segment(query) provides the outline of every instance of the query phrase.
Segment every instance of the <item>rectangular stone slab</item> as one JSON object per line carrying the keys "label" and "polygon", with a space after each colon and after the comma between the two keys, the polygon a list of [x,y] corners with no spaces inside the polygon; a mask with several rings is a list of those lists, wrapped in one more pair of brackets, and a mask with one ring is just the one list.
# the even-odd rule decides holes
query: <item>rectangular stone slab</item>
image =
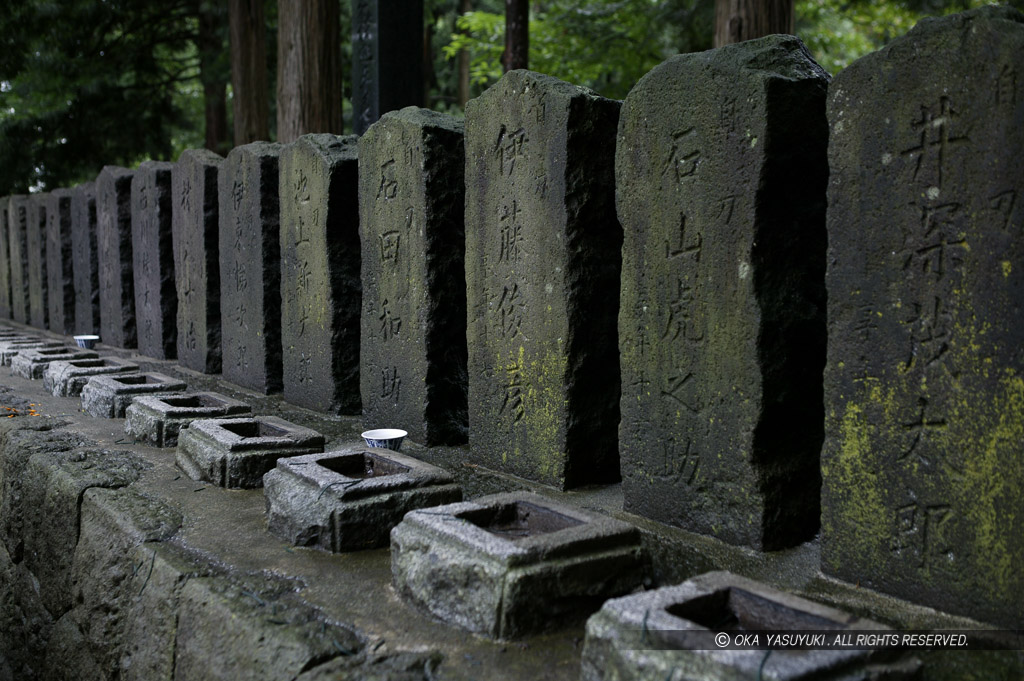
{"label": "rectangular stone slab", "polygon": [[265,393],[280,391],[282,386],[279,202],[279,157],[281,145],[261,142],[238,146],[229,153],[219,173],[219,251],[221,294],[221,348],[223,377],[230,382]]}
{"label": "rectangular stone slab", "polygon": [[28,298],[29,294],[27,237],[28,217],[28,195],[11,195],[8,200],[8,244],[10,252],[11,300],[11,316],[14,321],[24,324],[28,322]]}
{"label": "rectangular stone slab", "polygon": [[271,416],[259,416],[251,418],[196,420],[179,433],[176,463],[193,480],[203,480],[225,488],[256,488],[262,486],[263,475],[275,466],[275,462],[280,458],[323,451],[324,436],[314,431]]}
{"label": "rectangular stone slab", "polygon": [[362,305],[360,347],[360,380],[364,427],[370,429],[394,425],[407,431],[411,440],[429,446],[467,442],[466,322],[464,248],[464,171],[463,126],[456,119],[423,109],[411,108],[386,114],[359,139],[360,224],[362,249]]}
{"label": "rectangular stone slab", "polygon": [[23,351],[50,348],[56,348],[65,346],[64,341],[48,340],[40,338],[15,338],[15,339],[4,341],[0,340],[0,363],[6,366],[12,365],[13,358]]}
{"label": "rectangular stone slab", "polygon": [[32,194],[27,200],[28,212],[26,230],[28,297],[28,324],[43,330],[49,328],[47,260],[46,252],[47,214],[48,193]]}
{"label": "rectangular stone slab", "polygon": [[142,163],[133,175],[131,190],[132,254],[138,351],[142,354],[159,359],[176,359],[177,345],[177,293],[175,289],[175,268],[173,251],[171,174],[175,164],[151,161]]}
{"label": "rectangular stone slab", "polygon": [[136,396],[179,392],[186,389],[186,383],[160,373],[150,372],[123,376],[92,376],[81,391],[83,411],[100,418],[123,418],[127,408]]}
{"label": "rectangular stone slab", "polygon": [[9,245],[9,197],[1,197],[0,202],[0,319],[12,319],[10,261],[11,253]]}
{"label": "rectangular stone slab", "polygon": [[624,100],[616,156],[616,208],[624,230],[622,286],[619,315],[622,380],[620,442],[625,510],[737,544],[770,551],[812,539],[818,529],[818,458],[822,436],[820,373],[825,351],[825,301],[823,279],[827,125],[823,114],[828,75],[794,37],[773,36],[699,53],[674,56],[651,71]]}
{"label": "rectangular stone slab", "polygon": [[357,138],[323,134],[305,135],[282,149],[280,159],[281,228],[280,232],[283,371],[284,398],[289,402],[322,412],[360,414],[359,370],[360,260],[357,189]]}
{"label": "rectangular stone slab", "polygon": [[133,266],[131,203],[131,188],[134,171],[114,166],[104,166],[96,181],[97,237],[100,299],[100,336],[104,343],[119,348],[136,348],[137,342]]}
{"label": "rectangular stone slab", "polygon": [[72,197],[72,225],[71,229],[73,270],[75,297],[75,334],[100,334],[100,299],[99,292],[98,233],[96,203],[96,186],[93,181],[74,186]]}
{"label": "rectangular stone slab", "polygon": [[11,361],[12,374],[29,379],[41,379],[43,375],[51,362],[56,361],[95,359],[99,356],[96,352],[62,345],[54,347],[21,350]]}
{"label": "rectangular stone slab", "polygon": [[172,447],[177,446],[179,431],[193,421],[200,419],[225,418],[245,415],[251,412],[249,405],[216,392],[198,392],[152,396],[136,397],[126,410],[125,432],[136,439],[157,447]]}
{"label": "rectangular stone slab", "polygon": [[46,202],[46,225],[47,291],[49,328],[56,333],[64,335],[71,335],[75,333],[75,297],[73,263],[72,224],[72,205],[73,191],[68,189],[56,189],[49,193]]}
{"label": "rectangular stone slab", "polygon": [[219,373],[221,369],[221,328],[218,200],[218,172],[223,159],[209,150],[186,150],[180,156],[172,174],[172,200],[174,208],[172,220],[174,265],[176,274],[177,316],[177,356],[179,364],[204,373]]}
{"label": "rectangular stone slab", "polygon": [[312,546],[332,553],[388,546],[391,529],[411,510],[439,506],[461,501],[462,493],[450,474],[440,468],[392,451],[350,446],[328,452],[278,459],[276,467],[265,474],[263,480],[269,531],[298,546]]}
{"label": "rectangular stone slab", "polygon": [[127,360],[114,357],[52,361],[43,375],[43,384],[45,389],[55,396],[71,397],[80,395],[83,387],[92,376],[111,374],[133,373],[139,371],[139,366]]}
{"label": "rectangular stone slab", "polygon": [[[643,578],[638,529],[618,520],[566,506],[530,493],[519,492],[482,497],[473,501],[409,512],[391,534],[393,585],[401,597],[438,618],[487,637],[509,639],[590,615],[604,599],[633,591]],[[451,598],[451,584],[459,584],[459,598]]]}
{"label": "rectangular stone slab", "polygon": [[822,570],[830,575],[933,607],[1016,629],[1024,628],[1024,612],[1016,595],[1024,590],[1024,511],[1024,471],[1020,448],[1024,437],[1024,319],[1020,312],[1024,296],[1024,89],[1024,15],[1004,7],[992,7],[919,23],[907,36],[843,69],[829,89],[830,177],[828,204],[828,356],[824,375],[826,434],[822,455]]}
{"label": "rectangular stone slab", "polygon": [[522,70],[510,72],[466,107],[466,258],[470,457],[486,466],[562,488],[619,479],[616,433],[619,386],[614,300],[618,295],[621,230],[615,217],[613,163],[619,103],[550,77]]}

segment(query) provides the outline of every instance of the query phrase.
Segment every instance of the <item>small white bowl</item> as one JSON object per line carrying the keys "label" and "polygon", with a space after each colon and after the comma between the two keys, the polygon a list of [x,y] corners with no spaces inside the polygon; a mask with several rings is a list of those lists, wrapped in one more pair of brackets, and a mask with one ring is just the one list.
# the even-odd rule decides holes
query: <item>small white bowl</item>
{"label": "small white bowl", "polygon": [[395,451],[399,451],[401,444],[408,434],[405,430],[385,428],[387,429],[377,429],[365,431],[361,435],[365,441],[368,447],[377,448],[386,448]]}
{"label": "small white bowl", "polygon": [[90,349],[94,348],[94,347],[99,340],[99,335],[75,335],[74,339],[79,348]]}

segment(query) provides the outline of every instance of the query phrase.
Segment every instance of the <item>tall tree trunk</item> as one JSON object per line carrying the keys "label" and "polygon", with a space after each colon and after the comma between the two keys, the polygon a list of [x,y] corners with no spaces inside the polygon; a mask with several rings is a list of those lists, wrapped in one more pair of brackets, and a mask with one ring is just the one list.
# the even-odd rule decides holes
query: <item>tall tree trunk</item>
{"label": "tall tree trunk", "polygon": [[226,75],[220,67],[222,63],[221,58],[224,51],[224,36],[220,29],[223,24],[223,11],[218,2],[199,2],[198,31],[198,50],[200,58],[200,80],[203,86],[205,114],[205,148],[223,154],[229,147],[229,134],[226,107]]}
{"label": "tall tree trunk", "polygon": [[505,72],[516,69],[528,69],[529,29],[528,23],[529,7],[528,0],[505,0],[506,14],[506,25],[505,50],[502,56],[502,62]]}
{"label": "tall tree trunk", "polygon": [[234,145],[237,146],[260,140],[269,140],[269,98],[267,78],[266,33],[263,0],[228,0],[231,50],[231,68],[233,93]]}
{"label": "tall tree trunk", "polygon": [[[464,110],[467,102],[470,98],[470,52],[466,49],[461,49],[458,55],[458,99],[459,107]],[[460,16],[472,11],[472,0],[460,0],[459,11]],[[461,28],[458,32],[464,32]]]}
{"label": "tall tree trunk", "polygon": [[342,133],[342,87],[340,64],[340,0],[279,0],[277,96],[277,141],[284,143],[292,142],[302,134],[317,132]]}
{"label": "tall tree trunk", "polygon": [[757,38],[773,34],[792,34],[794,30],[794,0],[715,0],[715,29],[713,46],[718,47],[729,44]]}

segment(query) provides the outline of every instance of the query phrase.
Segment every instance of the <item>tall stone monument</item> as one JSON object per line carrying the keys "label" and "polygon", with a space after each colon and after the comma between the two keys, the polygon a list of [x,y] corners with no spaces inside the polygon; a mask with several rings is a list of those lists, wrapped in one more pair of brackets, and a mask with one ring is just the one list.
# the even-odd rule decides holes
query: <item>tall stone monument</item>
{"label": "tall stone monument", "polygon": [[348,414],[360,413],[359,350],[361,291],[357,161],[358,145],[356,136],[340,137],[328,134],[307,134],[281,150],[280,164],[281,228],[280,232],[283,370],[284,397],[288,402],[320,411]]}
{"label": "tall stone monument", "polygon": [[138,347],[141,354],[160,359],[172,359],[176,357],[177,339],[177,298],[173,250],[171,177],[174,163],[149,161],[140,164],[132,180],[131,195],[132,231],[136,319]]}
{"label": "tall stone monument", "polygon": [[72,335],[75,331],[75,300],[72,245],[72,189],[57,189],[50,192],[46,201],[46,248],[48,287],[48,314],[50,330],[63,335]]}
{"label": "tall stone monument", "polygon": [[620,103],[547,76],[526,71],[511,71],[466,108],[466,259],[470,445],[479,462],[511,473],[561,487],[618,480],[617,437],[619,383],[616,321],[622,232],[614,213],[614,141]]}
{"label": "tall stone monument", "polygon": [[29,195],[11,195],[8,200],[8,243],[10,254],[11,297],[12,320],[24,324],[28,323],[28,302],[29,296],[27,235],[29,206]]}
{"label": "tall stone monument", "polygon": [[219,172],[219,241],[222,374],[227,381],[265,393],[281,390],[281,323],[279,205],[279,157],[281,145],[263,142],[256,142],[234,148],[228,155]]}
{"label": "tall stone monument", "polygon": [[991,7],[938,19],[924,19],[910,33],[843,69],[829,89],[828,349],[825,373],[825,442],[822,458],[822,570],[830,575],[944,610],[1018,629],[1024,627],[1024,377],[1024,73],[1024,15],[1005,7]]}
{"label": "tall stone monument", "polygon": [[98,334],[100,330],[100,307],[97,232],[96,189],[94,181],[78,185],[72,189],[72,250],[75,296],[75,326],[77,334]]}
{"label": "tall stone monument", "polygon": [[620,442],[625,510],[734,543],[771,551],[813,538],[818,528],[820,480],[817,463],[822,439],[821,372],[825,350],[824,285],[826,146],[825,94],[829,78],[794,36],[772,36],[697,54],[676,55],[649,72],[623,103],[616,157],[616,204],[624,232],[622,292],[619,319],[622,375]]}
{"label": "tall stone monument", "polygon": [[104,166],[96,181],[97,238],[100,298],[100,334],[102,342],[119,348],[135,348],[137,343],[133,266],[131,196],[132,179],[136,171],[114,166]]}
{"label": "tall stone monument", "polygon": [[223,159],[212,151],[192,149],[182,153],[172,172],[173,234],[173,248],[177,303],[177,357],[180,364],[205,373],[219,373],[221,369],[221,329],[218,200],[218,172]]}
{"label": "tall stone monument", "polygon": [[467,433],[466,320],[464,250],[464,163],[463,124],[450,116],[411,107],[386,114],[359,139],[359,201],[362,242],[362,313],[360,347],[360,376],[364,426],[371,428],[394,426],[407,430],[412,440],[427,445],[466,443]]}
{"label": "tall stone monument", "polygon": [[47,260],[46,254],[47,212],[47,202],[49,197],[47,193],[32,194],[28,200],[28,219],[26,233],[27,237],[28,275],[28,290],[29,324],[41,330],[49,327]]}
{"label": "tall stone monument", "polygon": [[0,197],[0,319],[12,319],[11,296],[10,259],[11,254],[9,246],[9,197]]}

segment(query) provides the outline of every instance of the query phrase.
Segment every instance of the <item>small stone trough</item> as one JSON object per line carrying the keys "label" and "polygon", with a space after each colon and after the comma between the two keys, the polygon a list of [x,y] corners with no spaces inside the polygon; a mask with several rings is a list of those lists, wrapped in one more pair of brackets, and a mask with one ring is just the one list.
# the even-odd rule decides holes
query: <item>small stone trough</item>
{"label": "small stone trough", "polygon": [[180,430],[196,420],[235,417],[249,414],[251,410],[247,404],[215,392],[196,392],[198,393],[145,396],[135,398],[125,411],[125,432],[135,439],[157,447],[173,447],[177,445]]}
{"label": "small stone trough", "polygon": [[95,376],[90,378],[81,391],[83,410],[93,416],[101,418],[123,418],[126,410],[134,398],[145,395],[180,392],[186,390],[186,384],[180,380],[158,373],[142,373],[130,375]]}
{"label": "small stone trough", "polygon": [[52,362],[59,361],[98,359],[98,354],[94,351],[84,350],[74,347],[61,345],[56,347],[40,348],[20,351],[12,360],[11,364],[12,374],[28,379],[36,380],[42,378],[47,369]]}
{"label": "small stone trough", "polygon": [[393,585],[403,598],[444,621],[498,640],[514,638],[583,618],[594,612],[605,599],[631,592],[641,583],[643,571],[639,530],[621,521],[559,504],[539,496],[520,492],[483,497],[474,501],[410,512],[391,534]]}
{"label": "small stone trough", "polygon": [[273,416],[259,416],[252,418],[199,420],[193,421],[179,433],[176,457],[177,465],[193,479],[206,481],[227,488],[256,488],[262,486],[264,474],[273,468],[278,459],[323,451],[324,437],[320,433]]}
{"label": "small stone trough", "polygon": [[68,397],[80,395],[84,386],[92,376],[133,373],[139,371],[139,366],[129,361],[114,357],[52,361],[43,375],[43,388],[55,396]]}
{"label": "small stone trough", "polygon": [[298,546],[313,546],[326,551],[341,552],[388,546],[390,530],[410,511],[462,501],[462,493],[450,474],[440,468],[390,450],[350,447],[344,449],[277,460],[277,466],[265,475],[263,481],[266,499],[269,531]]}
{"label": "small stone trough", "polygon": [[[846,681],[872,678],[913,679],[920,662],[897,652],[855,647],[857,636],[885,631],[883,625],[779,591],[761,583],[726,572],[710,572],[676,585],[609,600],[587,623],[581,674],[582,681],[634,681],[671,678],[675,681],[706,681],[750,679]],[[807,635],[800,645],[771,648],[768,634]],[[851,645],[834,649],[838,637]]]}
{"label": "small stone trough", "polygon": [[13,358],[23,351],[40,349],[64,347],[63,341],[48,340],[40,338],[28,337],[30,338],[18,338],[5,341],[0,341],[0,362],[5,366],[11,366]]}

